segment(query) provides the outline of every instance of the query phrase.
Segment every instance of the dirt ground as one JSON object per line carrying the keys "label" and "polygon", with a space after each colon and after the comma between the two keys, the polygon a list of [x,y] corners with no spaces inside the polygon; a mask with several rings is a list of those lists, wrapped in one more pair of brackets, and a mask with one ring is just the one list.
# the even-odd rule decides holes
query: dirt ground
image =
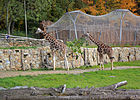
{"label": "dirt ground", "polygon": [[[77,74],[81,73],[94,71],[98,71],[100,69],[87,69],[83,70],[79,69],[74,69],[76,70],[64,71],[66,70],[62,70],[52,71],[54,70],[50,71],[0,71],[0,78],[11,77],[19,76],[19,75],[23,76],[30,75],[34,76],[42,74]],[[140,68],[140,66],[120,66],[122,67],[118,66],[120,67],[114,67],[114,69],[121,69],[136,68]],[[106,68],[103,70],[110,70],[110,68]]]}

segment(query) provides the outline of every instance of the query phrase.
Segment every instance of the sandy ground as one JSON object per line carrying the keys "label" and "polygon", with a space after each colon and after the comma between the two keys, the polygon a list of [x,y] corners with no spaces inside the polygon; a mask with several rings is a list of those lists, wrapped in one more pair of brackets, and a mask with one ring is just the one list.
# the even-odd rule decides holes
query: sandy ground
{"label": "sandy ground", "polygon": [[[77,74],[81,73],[94,71],[98,71],[100,69],[87,69],[83,70],[79,69],[75,69],[75,70],[66,71],[62,70],[52,71],[54,70],[50,71],[0,71],[0,78],[10,77],[19,76],[19,75],[23,76],[30,75],[34,76],[42,74]],[[120,66],[122,67],[118,66],[120,67],[114,67],[114,69],[118,69],[116,70],[121,69],[136,68],[140,68],[140,66]],[[106,68],[103,70],[110,70],[110,68]]]}

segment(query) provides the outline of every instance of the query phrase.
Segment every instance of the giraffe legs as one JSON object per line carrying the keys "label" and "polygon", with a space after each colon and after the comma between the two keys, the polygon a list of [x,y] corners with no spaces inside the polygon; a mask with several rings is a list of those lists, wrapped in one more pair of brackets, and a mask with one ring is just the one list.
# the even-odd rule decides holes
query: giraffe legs
{"label": "giraffe legs", "polygon": [[113,70],[113,59],[112,58],[110,59],[111,63],[111,70]]}
{"label": "giraffe legs", "polygon": [[69,70],[68,62],[67,58],[66,53],[65,51],[64,56],[65,68],[67,68],[68,72]]}
{"label": "giraffe legs", "polygon": [[103,54],[99,54],[100,66],[99,70],[104,70],[104,58]]}
{"label": "giraffe legs", "polygon": [[[64,53],[64,60],[65,68],[67,68],[69,72],[68,60],[67,59],[66,53]],[[56,65],[55,52],[54,51],[52,52],[53,58],[53,70],[57,69],[56,68],[56,66],[54,65]]]}
{"label": "giraffe legs", "polygon": [[53,70],[55,70],[55,52],[53,52]]}

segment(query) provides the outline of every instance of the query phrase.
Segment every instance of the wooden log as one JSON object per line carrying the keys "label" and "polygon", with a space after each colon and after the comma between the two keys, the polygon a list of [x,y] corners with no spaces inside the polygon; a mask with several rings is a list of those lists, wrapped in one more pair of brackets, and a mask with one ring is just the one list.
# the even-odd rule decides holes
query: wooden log
{"label": "wooden log", "polygon": [[123,81],[118,83],[105,87],[101,87],[98,89],[100,89],[113,90],[119,87],[123,86],[127,84],[127,81]]}
{"label": "wooden log", "polygon": [[15,96],[4,97],[2,98],[1,96],[1,100],[139,100],[140,98],[137,96],[130,96],[132,97],[128,96],[118,96],[120,95],[112,96],[113,95],[105,96],[22,96],[24,95],[18,96],[19,95]]}
{"label": "wooden log", "polygon": [[91,87],[93,88],[66,88],[66,86],[65,84],[58,88],[40,88],[36,87],[24,88],[23,87],[21,88],[15,89],[17,88],[12,89],[2,90],[0,92],[0,100],[47,100],[45,99],[50,100],[129,100],[140,100],[140,89],[138,90],[131,90],[119,89],[115,89],[119,87],[127,84],[127,81],[123,81],[106,87],[97,88]]}
{"label": "wooden log", "polygon": [[62,88],[61,93],[64,93],[66,89],[66,84],[64,84]]}

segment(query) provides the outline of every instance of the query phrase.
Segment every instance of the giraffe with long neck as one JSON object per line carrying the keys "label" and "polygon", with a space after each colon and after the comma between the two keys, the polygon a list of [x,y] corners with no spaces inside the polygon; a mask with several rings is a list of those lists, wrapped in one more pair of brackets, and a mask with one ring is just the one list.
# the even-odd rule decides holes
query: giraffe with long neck
{"label": "giraffe with long neck", "polygon": [[56,68],[56,66],[54,65],[56,65],[55,61],[56,55],[55,55],[57,51],[63,53],[61,54],[65,54],[64,55],[65,69],[66,67],[68,71],[69,69],[67,57],[66,55],[67,51],[66,45],[62,42],[58,40],[52,36],[48,33],[47,34],[46,30],[41,30],[43,29],[38,28],[36,32],[37,33],[41,34],[40,33],[44,36],[44,40],[45,38],[50,44],[50,48],[52,52],[53,58],[53,70],[57,69]]}
{"label": "giraffe with long neck", "polygon": [[[90,33],[86,33],[82,36],[87,36],[90,40],[98,46],[97,50],[99,54],[100,65],[100,69],[103,69],[104,71],[104,55],[107,54],[110,60],[111,64],[111,70],[113,70],[113,61],[114,57],[113,56],[113,52],[112,47],[109,46],[100,41],[95,39]],[[102,63],[102,68],[101,66]]]}

